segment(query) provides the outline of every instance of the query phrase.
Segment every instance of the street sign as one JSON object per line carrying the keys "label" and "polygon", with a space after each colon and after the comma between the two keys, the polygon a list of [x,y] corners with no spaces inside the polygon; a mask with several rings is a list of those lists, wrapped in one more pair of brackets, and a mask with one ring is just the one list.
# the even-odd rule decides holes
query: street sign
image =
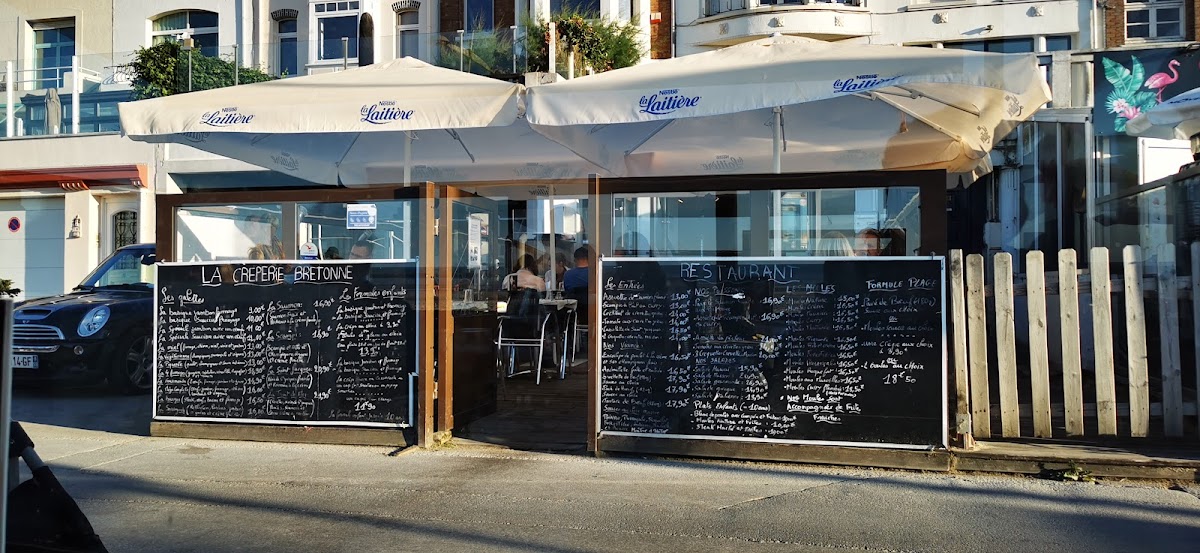
{"label": "street sign", "polygon": [[375,204],[348,204],[346,214],[346,229],[360,229],[365,230],[377,228],[377,210]]}

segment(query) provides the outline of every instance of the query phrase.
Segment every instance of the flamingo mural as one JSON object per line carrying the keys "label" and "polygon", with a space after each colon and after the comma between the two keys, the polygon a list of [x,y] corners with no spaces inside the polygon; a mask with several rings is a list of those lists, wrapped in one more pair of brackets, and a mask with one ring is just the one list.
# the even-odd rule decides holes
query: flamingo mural
{"label": "flamingo mural", "polygon": [[1165,87],[1177,81],[1179,77],[1177,69],[1180,65],[1179,61],[1173,59],[1168,64],[1168,68],[1171,72],[1170,76],[1165,72],[1156,73],[1147,78],[1144,84],[1145,88],[1156,90],[1156,99],[1160,104],[1162,101],[1162,95]]}

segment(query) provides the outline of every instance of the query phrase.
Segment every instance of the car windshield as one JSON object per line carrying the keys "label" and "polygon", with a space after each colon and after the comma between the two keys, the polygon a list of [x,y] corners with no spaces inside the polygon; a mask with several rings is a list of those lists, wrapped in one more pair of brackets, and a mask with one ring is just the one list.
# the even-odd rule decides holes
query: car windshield
{"label": "car windshield", "polygon": [[152,289],[153,265],[143,263],[143,259],[150,255],[152,261],[153,250],[145,248],[121,249],[106,260],[82,281],[78,288],[126,287]]}

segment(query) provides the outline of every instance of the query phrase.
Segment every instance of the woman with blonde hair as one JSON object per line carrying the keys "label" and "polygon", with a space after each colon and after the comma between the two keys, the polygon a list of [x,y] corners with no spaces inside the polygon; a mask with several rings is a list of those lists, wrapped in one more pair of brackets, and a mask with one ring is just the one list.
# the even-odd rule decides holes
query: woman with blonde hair
{"label": "woman with blonde hair", "polygon": [[855,252],[849,239],[842,232],[830,231],[817,241],[816,247],[814,251],[814,256],[821,257],[835,257],[854,256]]}

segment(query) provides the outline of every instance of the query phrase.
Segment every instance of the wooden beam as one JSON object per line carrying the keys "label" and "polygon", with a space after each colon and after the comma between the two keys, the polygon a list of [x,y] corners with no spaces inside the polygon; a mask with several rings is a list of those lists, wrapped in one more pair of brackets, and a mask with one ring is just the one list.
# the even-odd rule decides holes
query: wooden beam
{"label": "wooden beam", "polygon": [[589,236],[593,250],[593,259],[589,259],[589,291],[590,304],[588,316],[588,353],[587,448],[589,452],[599,454],[598,443],[601,378],[600,371],[600,342],[602,305],[600,299],[600,281],[599,272],[601,256],[608,251],[607,247],[608,241],[606,237],[611,233],[611,226],[606,228],[601,225],[609,219],[604,209],[608,202],[601,200],[600,178],[593,174],[589,180],[589,215],[591,232]]}
{"label": "wooden beam", "polygon": [[433,443],[434,424],[435,360],[435,296],[434,291],[436,264],[434,258],[435,245],[433,229],[433,222],[435,218],[434,203],[436,198],[436,187],[431,182],[419,185],[421,193],[417,208],[418,218],[417,226],[420,238],[418,252],[419,260],[419,313],[420,336],[419,353],[420,363],[418,379],[418,404],[416,428],[418,446],[424,448],[430,447]]}
{"label": "wooden beam", "polygon": [[1090,263],[1092,294],[1093,324],[1093,332],[1095,348],[1095,380],[1098,411],[1098,431],[1100,435],[1117,435],[1117,420],[1114,366],[1114,350],[1111,305],[1111,289],[1109,265],[1109,250],[1105,247],[1093,247],[1090,252]]}
{"label": "wooden beam", "polygon": [[1141,277],[1142,273],[1141,250],[1140,246],[1130,245],[1123,248],[1127,347],[1128,351],[1128,375],[1130,430],[1132,437],[1147,437],[1149,430],[1149,392],[1147,351],[1144,302]]}
{"label": "wooden beam", "polygon": [[1062,361],[1064,400],[1064,424],[1067,435],[1075,436],[1084,435],[1080,329],[1077,260],[1077,253],[1073,248],[1059,251],[1058,261],[1059,271],[1058,282],[1060,309],[1060,331],[1062,347]]}
{"label": "wooden beam", "polygon": [[1020,437],[1018,404],[1015,323],[1015,309],[1012,291],[1013,263],[1011,254],[1004,252],[994,255],[995,315],[997,358],[998,363],[1002,437]]}
{"label": "wooden beam", "polygon": [[972,432],[975,438],[987,438],[991,437],[989,384],[988,379],[988,333],[986,319],[986,301],[983,294],[984,280],[984,257],[977,254],[967,255],[966,275],[969,358]]}
{"label": "wooden beam", "polygon": [[453,334],[454,330],[453,303],[453,232],[454,228],[453,213],[454,202],[460,195],[458,189],[440,184],[437,189],[442,193],[438,203],[437,216],[437,268],[436,287],[438,345],[437,350],[437,417],[436,432],[451,433],[454,427],[453,388],[454,368]]}
{"label": "wooden beam", "polygon": [[1045,438],[1052,437],[1052,426],[1050,404],[1049,360],[1047,306],[1045,290],[1044,256],[1042,251],[1029,251],[1026,257],[1026,273],[1028,281],[1028,324],[1031,378],[1031,400],[1033,407],[1034,437]]}
{"label": "wooden beam", "polygon": [[969,390],[969,368],[967,356],[968,345],[967,336],[966,297],[963,281],[964,271],[962,250],[950,250],[950,274],[953,342],[952,346],[955,389],[955,433],[960,436],[971,434],[971,420]]}
{"label": "wooden beam", "polygon": [[1164,416],[1164,434],[1169,437],[1181,437],[1183,433],[1183,399],[1182,366],[1180,356],[1179,335],[1178,299],[1175,284],[1176,272],[1175,245],[1171,243],[1159,245],[1157,263],[1157,275],[1160,282],[1159,296],[1160,340]]}

